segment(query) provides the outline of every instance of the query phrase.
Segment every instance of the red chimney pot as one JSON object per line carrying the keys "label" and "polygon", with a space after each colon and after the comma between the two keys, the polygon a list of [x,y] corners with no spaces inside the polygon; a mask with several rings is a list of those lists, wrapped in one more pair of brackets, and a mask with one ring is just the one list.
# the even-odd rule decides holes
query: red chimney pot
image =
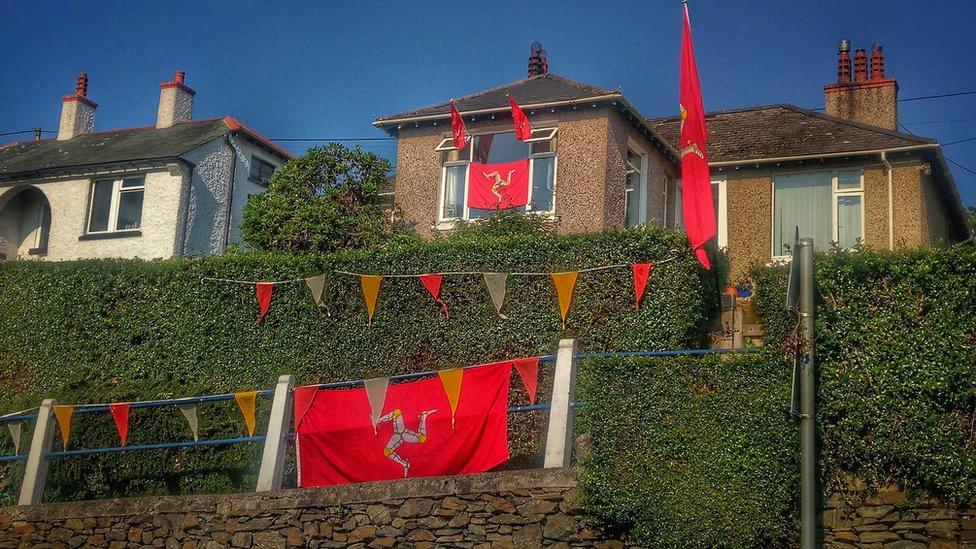
{"label": "red chimney pot", "polygon": [[838,73],[837,84],[842,85],[851,83],[851,60],[849,54],[850,44],[848,40],[841,40],[838,53]]}
{"label": "red chimney pot", "polygon": [[883,46],[880,44],[874,44],[871,59],[871,80],[874,81],[885,80],[884,67]]}
{"label": "red chimney pot", "polygon": [[868,79],[868,63],[866,53],[863,48],[855,49],[854,68],[854,79],[855,83],[865,83]]}
{"label": "red chimney pot", "polygon": [[83,97],[87,97],[88,80],[88,76],[86,72],[81,72],[76,81],[76,95]]}

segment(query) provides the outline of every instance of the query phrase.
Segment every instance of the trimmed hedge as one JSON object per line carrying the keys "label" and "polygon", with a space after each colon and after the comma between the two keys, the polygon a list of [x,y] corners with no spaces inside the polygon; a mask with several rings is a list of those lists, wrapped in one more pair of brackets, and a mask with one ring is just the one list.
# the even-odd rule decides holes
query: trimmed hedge
{"label": "trimmed hedge", "polygon": [[[684,234],[656,228],[574,236],[532,235],[406,244],[386,249],[323,255],[230,254],[218,257],[152,261],[0,262],[0,380],[0,410],[11,411],[35,406],[44,396],[75,404],[187,396],[272,387],[279,374],[296,373],[299,383],[327,382],[474,364],[507,357],[552,353],[561,337],[576,337],[584,350],[656,349],[701,344],[702,326],[711,313],[709,280],[688,252]],[[254,481],[260,448],[253,444],[220,448],[160,451],[56,459],[52,466],[48,500],[113,497],[123,495],[217,492],[245,489]],[[408,273],[479,270],[545,272],[660,259],[676,253],[681,257],[653,272],[641,310],[634,310],[631,271],[625,268],[581,274],[566,332],[561,330],[555,293],[548,277],[509,277],[506,321],[496,316],[480,276],[446,278],[442,292],[452,314],[446,320],[417,279],[385,279],[372,327],[368,330],[358,279],[335,274],[329,316],[318,313],[304,284],[278,285],[268,317],[259,327],[253,287],[247,285],[202,281],[206,277],[258,280],[294,279],[334,270],[373,273]],[[133,411],[129,444],[185,440],[189,433],[182,416],[175,410]],[[75,414],[71,447],[112,446],[118,441],[109,414]],[[234,401],[200,406],[201,438],[242,435],[243,427]],[[514,453],[530,461],[537,450],[542,414],[521,414],[514,418]],[[8,502],[20,478],[16,465],[3,474],[3,492]],[[257,406],[263,414],[270,408],[266,399]],[[9,440],[0,449],[10,454]],[[524,395],[516,387],[513,398]]]}

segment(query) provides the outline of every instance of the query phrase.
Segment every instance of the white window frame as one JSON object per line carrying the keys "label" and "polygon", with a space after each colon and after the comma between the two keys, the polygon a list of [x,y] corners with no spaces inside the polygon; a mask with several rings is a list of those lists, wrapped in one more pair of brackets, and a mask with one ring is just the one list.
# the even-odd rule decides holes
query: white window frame
{"label": "white window frame", "polygon": [[[528,194],[525,214],[530,214],[554,216],[556,207],[558,172],[558,152],[531,153],[531,149],[527,157],[529,161],[528,184]],[[465,143],[469,153],[467,158],[441,163],[441,176],[439,185],[437,211],[437,228],[446,228],[461,220],[471,221],[467,197],[469,193],[469,170],[464,169],[464,192],[463,215],[459,217],[443,217],[446,189],[446,175],[448,167],[463,166],[469,166],[472,160],[474,137],[493,134],[514,133],[510,130],[497,132],[491,132],[469,136]],[[534,164],[535,159],[553,157],[553,193],[552,208],[545,210],[533,210]],[[522,142],[532,143],[552,140],[557,135],[558,127],[532,129],[533,136],[539,132],[541,137],[533,137]],[[453,137],[445,137],[434,150],[438,152],[445,152],[457,150],[453,143]]]}
{"label": "white window frame", "polygon": [[[848,169],[821,170],[798,172],[787,172],[774,174],[772,178],[771,229],[771,247],[775,247],[775,219],[776,177],[780,176],[821,173],[829,173],[831,180],[831,206],[830,210],[831,236],[833,242],[838,243],[838,198],[845,196],[856,196],[860,198],[861,212],[860,234],[862,243],[864,241],[866,212],[864,194],[864,170],[860,168],[852,168]],[[855,189],[839,189],[839,172],[859,172],[859,187]],[[789,261],[793,258],[790,254],[776,253],[776,250],[771,250],[771,258],[773,262]],[[823,246],[830,243],[824,243],[817,246]]]}
{"label": "white window frame", "polygon": [[[629,176],[636,170],[640,175],[637,191],[639,195],[640,203],[638,210],[638,218],[637,223],[633,226],[639,226],[647,223],[648,183],[648,163],[649,163],[647,151],[632,139],[628,138],[628,149],[624,159],[626,168],[625,172],[627,180],[625,186],[624,219],[624,224],[626,228],[627,213],[633,191],[629,187]],[[640,167],[634,167],[628,159],[631,150],[640,157]]]}
{"label": "white window frame", "polygon": [[[728,222],[727,189],[728,182],[726,176],[714,176],[710,179],[713,192],[718,192],[718,209],[716,221],[716,234],[717,244],[719,248],[724,249],[728,248]],[[682,180],[679,178],[675,180],[674,225],[676,229],[684,230],[682,210],[683,206],[683,189]]]}
{"label": "white window frame", "polygon": [[[121,177],[113,179],[105,178],[96,179],[92,181],[91,188],[88,218],[86,226],[86,234],[105,234],[123,231],[128,231],[141,230],[142,225],[141,221],[142,215],[145,209],[145,176],[137,176],[135,177]],[[122,193],[141,191],[143,194],[143,212],[140,212],[140,227],[135,229],[118,229],[118,221],[119,205]],[[100,231],[92,231],[91,228],[92,217],[94,212],[94,204],[95,192],[97,183],[103,181],[113,181],[107,229]],[[122,183],[127,179],[142,179],[142,185],[122,188]]]}

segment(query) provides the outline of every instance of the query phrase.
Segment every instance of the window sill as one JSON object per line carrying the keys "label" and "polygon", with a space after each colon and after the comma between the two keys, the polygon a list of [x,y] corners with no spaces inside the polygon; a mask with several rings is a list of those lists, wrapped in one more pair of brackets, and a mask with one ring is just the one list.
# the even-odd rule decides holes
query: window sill
{"label": "window sill", "polygon": [[[448,231],[456,229],[460,225],[466,223],[480,223],[484,218],[465,219],[459,218],[451,218],[453,219],[439,220],[430,228],[439,231]],[[523,212],[523,215],[534,217],[548,223],[557,223],[558,217],[552,212]]]}
{"label": "window sill", "polygon": [[141,230],[128,230],[116,231],[101,233],[89,233],[79,236],[79,241],[99,240],[108,239],[135,237],[141,236],[142,234]]}
{"label": "window sill", "polygon": [[32,248],[28,250],[27,254],[33,256],[47,256],[47,247],[43,247],[41,248]]}
{"label": "window sill", "polygon": [[255,177],[249,175],[248,180],[249,181],[263,187],[267,187],[269,183],[270,180],[261,180]]}

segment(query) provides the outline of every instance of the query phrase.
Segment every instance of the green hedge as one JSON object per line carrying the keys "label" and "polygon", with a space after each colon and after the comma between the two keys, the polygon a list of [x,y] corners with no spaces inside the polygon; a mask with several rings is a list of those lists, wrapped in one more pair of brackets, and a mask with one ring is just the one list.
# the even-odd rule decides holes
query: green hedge
{"label": "green hedge", "polygon": [[[552,353],[561,337],[578,337],[581,348],[595,350],[651,349],[701,344],[702,325],[711,313],[709,281],[690,255],[683,234],[655,228],[577,236],[531,235],[407,244],[391,248],[324,256],[233,254],[218,257],[147,262],[127,260],[0,263],[0,377],[0,410],[9,411],[35,406],[44,396],[75,404],[186,396],[273,387],[278,374],[295,373],[300,383],[327,382],[471,364],[512,356]],[[126,495],[245,490],[253,481],[260,448],[253,444],[216,449],[169,450],[54,460],[48,499],[95,498]],[[252,286],[203,281],[204,277],[262,280],[293,279],[331,270],[377,273],[404,273],[479,270],[548,272],[664,258],[681,249],[679,260],[653,272],[642,309],[634,310],[630,269],[581,274],[567,330],[561,330],[555,294],[549,277],[510,277],[505,321],[496,316],[480,276],[446,278],[442,294],[453,315],[446,320],[416,278],[384,280],[373,327],[368,330],[357,278],[337,275],[330,295],[331,317],[318,313],[304,284],[277,286],[269,315],[263,325],[255,325],[257,309]],[[129,444],[187,439],[188,430],[178,410],[145,411],[133,411]],[[201,437],[240,436],[244,429],[233,401],[200,406]],[[109,414],[76,415],[71,447],[115,445],[116,438]],[[515,454],[531,460],[538,448],[534,434],[541,430],[541,414],[522,414],[515,418]],[[6,469],[2,481],[7,502],[17,485],[17,466]],[[262,401],[258,410],[267,414],[268,402]],[[7,454],[11,448],[6,440],[0,447]]]}

